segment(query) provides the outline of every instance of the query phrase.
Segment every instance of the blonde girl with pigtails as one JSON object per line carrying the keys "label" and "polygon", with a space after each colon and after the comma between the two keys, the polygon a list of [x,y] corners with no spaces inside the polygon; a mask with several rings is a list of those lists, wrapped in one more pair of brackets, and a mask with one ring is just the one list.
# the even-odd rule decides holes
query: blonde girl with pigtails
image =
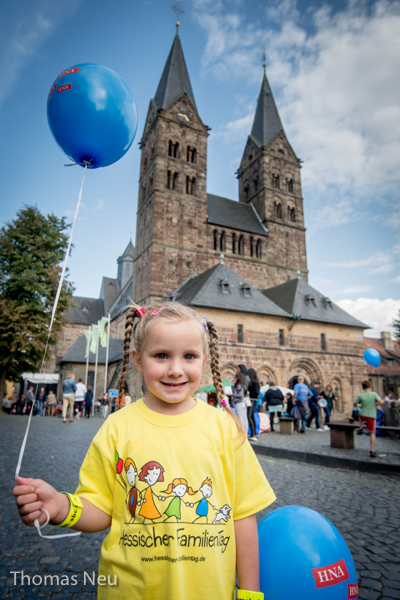
{"label": "blonde girl with pigtails", "polygon": [[[99,572],[107,581],[117,579],[118,585],[98,586],[99,600],[179,600],[212,598],[234,600],[236,569],[240,586],[236,597],[260,600],[264,597],[259,590],[259,567],[256,513],[268,507],[276,498],[265,477],[238,418],[225,402],[219,367],[218,336],[214,323],[206,318],[201,318],[194,309],[170,301],[166,305],[132,306],[127,316],[119,393],[121,399],[130,358],[137,370],[143,374],[146,390],[146,396],[109,416],[93,440],[80,470],[79,486],[74,495],[59,492],[41,480],[20,479],[14,491],[21,519],[30,526],[36,518],[44,523],[43,508],[49,513],[51,523],[88,532],[110,529],[102,544]],[[213,482],[213,505],[216,511],[233,517],[204,523],[204,519],[178,519],[175,505],[170,510],[172,519],[165,519],[165,494],[170,481],[177,493],[189,480],[193,487],[191,505],[201,498],[200,488],[206,477]],[[195,392],[199,387],[209,358],[213,380],[224,412],[196,399]],[[129,512],[126,505],[125,471],[120,467],[129,456],[140,473],[130,485],[136,485],[143,504]],[[151,487],[151,519],[144,519],[139,515],[147,496],[141,492]]]}

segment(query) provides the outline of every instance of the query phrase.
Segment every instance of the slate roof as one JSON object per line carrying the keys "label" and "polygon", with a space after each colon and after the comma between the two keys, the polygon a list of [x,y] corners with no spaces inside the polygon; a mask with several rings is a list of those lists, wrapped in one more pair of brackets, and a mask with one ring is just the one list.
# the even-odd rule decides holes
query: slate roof
{"label": "slate roof", "polygon": [[283,131],[283,128],[267,77],[265,71],[258,101],[255,116],[251,133],[251,137],[258,147],[266,147],[280,131]]}
{"label": "slate roof", "polygon": [[303,320],[309,320],[368,329],[370,327],[356,319],[340,308],[328,298],[313,288],[301,278],[296,278],[277,286],[263,290],[262,293],[288,313],[300,315]]}
{"label": "slate roof", "polygon": [[[85,355],[87,342],[86,340],[86,336],[80,336],[58,363],[86,363]],[[124,341],[121,339],[110,338],[109,343],[109,353],[108,362],[111,363],[117,362],[123,359],[123,345]],[[99,343],[98,364],[105,364],[106,356],[106,347],[102,347]],[[90,352],[89,359],[90,364],[95,363],[95,353]]]}
{"label": "slate roof", "polygon": [[103,277],[101,289],[100,293],[100,297],[103,302],[104,314],[107,315],[111,307],[117,298],[120,292],[120,289],[118,279],[111,278],[107,277]]}
{"label": "slate roof", "polygon": [[247,204],[212,194],[207,194],[207,221],[208,223],[239,230],[264,236],[268,236],[268,231],[261,220],[252,203]]}
{"label": "slate roof", "polygon": [[182,48],[178,33],[175,37],[169,54],[155,95],[154,100],[158,108],[165,109],[169,107],[172,103],[184,93],[186,93],[197,110],[195,101]]}
{"label": "slate roof", "polygon": [[68,308],[65,314],[65,318],[67,322],[72,322],[77,324],[88,325],[95,323],[102,318],[104,314],[103,309],[103,304],[101,299],[90,298],[73,296],[72,299],[75,305]]}
{"label": "slate roof", "polygon": [[132,297],[133,277],[131,277],[122,289],[119,295],[114,303],[110,309],[111,315],[111,319],[114,319],[125,310],[126,307],[132,303]]}
{"label": "slate roof", "polygon": [[123,254],[122,253],[122,258],[127,257],[127,256],[133,258],[134,258],[135,253],[135,249],[132,243],[132,240],[130,240]]}
{"label": "slate roof", "polygon": [[[245,280],[223,263],[219,263],[201,274],[192,276],[170,295],[170,300],[176,300],[186,305],[202,307],[209,307],[235,311],[277,316],[290,317],[287,313],[264,296],[259,288],[248,284]],[[228,293],[223,292],[224,287]]]}

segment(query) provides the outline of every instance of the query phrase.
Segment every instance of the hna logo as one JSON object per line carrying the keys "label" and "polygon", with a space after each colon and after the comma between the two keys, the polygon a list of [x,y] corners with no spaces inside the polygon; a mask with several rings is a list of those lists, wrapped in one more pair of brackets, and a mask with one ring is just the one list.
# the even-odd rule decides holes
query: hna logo
{"label": "hna logo", "polygon": [[348,579],[349,577],[348,571],[344,559],[341,560],[328,566],[325,566],[312,569],[313,574],[317,589],[318,589],[334,585],[342,582]]}
{"label": "hna logo", "polygon": [[358,584],[348,584],[348,599],[358,599]]}

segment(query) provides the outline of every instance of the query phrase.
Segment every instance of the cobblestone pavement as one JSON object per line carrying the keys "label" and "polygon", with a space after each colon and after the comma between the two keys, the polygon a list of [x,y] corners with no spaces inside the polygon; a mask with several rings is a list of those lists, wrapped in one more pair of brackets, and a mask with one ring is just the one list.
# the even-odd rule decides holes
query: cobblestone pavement
{"label": "cobblestone pavement", "polygon": [[[260,515],[260,519],[270,511],[287,504],[300,504],[316,510],[328,518],[341,532],[350,546],[359,576],[360,587],[359,598],[367,600],[400,599],[400,477],[392,475],[381,475],[335,469],[258,455],[261,464],[279,500]],[[25,526],[19,521],[12,493],[14,472],[27,420],[23,417],[0,415],[0,426],[5,457],[1,464],[2,503],[0,517],[1,531],[0,598],[13,597],[22,600],[41,598],[56,600],[95,600],[96,594],[88,579],[84,584],[84,571],[90,575],[97,570],[100,548],[104,533],[84,534],[79,538],[53,541],[40,539],[34,529]],[[102,422],[99,417],[63,425],[60,419],[33,418],[21,474],[45,479],[59,489],[74,490],[78,482],[79,467],[92,438]],[[33,576],[46,575],[69,576],[69,585],[36,585]],[[16,575],[16,585],[10,571],[23,571],[30,579],[21,584],[21,574]],[[70,578],[77,574],[77,584]]]}
{"label": "cobblestone pavement", "polygon": [[258,444],[272,447],[311,453],[322,454],[329,456],[377,463],[396,464],[400,464],[400,440],[377,435],[375,449],[377,456],[375,459],[369,457],[370,445],[370,441],[369,436],[365,434],[361,436],[354,434],[355,449],[349,450],[331,448],[330,443],[330,431],[317,432],[315,429],[308,429],[305,434],[296,433],[292,435],[280,435],[279,430],[279,425],[274,426],[278,431],[260,434],[258,437]]}

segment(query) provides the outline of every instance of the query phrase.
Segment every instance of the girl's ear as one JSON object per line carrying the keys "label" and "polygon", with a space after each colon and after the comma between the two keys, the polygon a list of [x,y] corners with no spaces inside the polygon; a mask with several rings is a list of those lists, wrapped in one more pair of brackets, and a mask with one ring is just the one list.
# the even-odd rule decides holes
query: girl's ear
{"label": "girl's ear", "polygon": [[137,349],[133,349],[132,352],[132,359],[133,363],[138,371],[142,373],[143,373],[143,369],[141,359],[139,355],[136,350]]}

